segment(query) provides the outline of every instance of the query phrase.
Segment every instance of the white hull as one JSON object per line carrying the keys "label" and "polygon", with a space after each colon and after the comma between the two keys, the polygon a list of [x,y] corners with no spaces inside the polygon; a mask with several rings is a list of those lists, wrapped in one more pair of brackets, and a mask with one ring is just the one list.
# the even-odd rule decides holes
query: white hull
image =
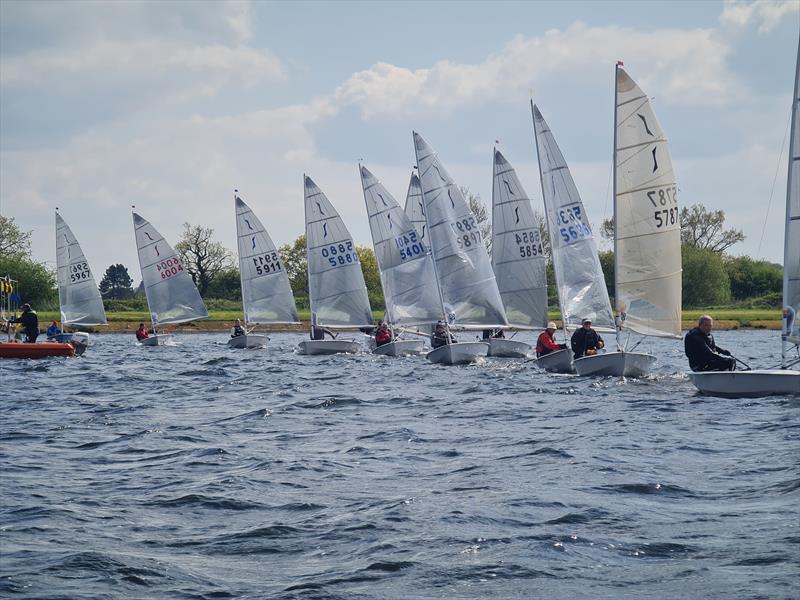
{"label": "white hull", "polygon": [[233,337],[228,340],[228,347],[234,349],[241,349],[245,348],[249,349],[266,347],[269,338],[263,334],[247,334],[244,335]]}
{"label": "white hull", "polygon": [[426,358],[433,363],[452,365],[465,364],[474,362],[480,357],[488,356],[489,345],[484,342],[462,342],[460,343],[448,344],[435,349],[427,354]]}
{"label": "white hull", "polygon": [[397,340],[377,347],[373,350],[373,354],[378,355],[393,356],[393,357],[419,354],[423,353],[424,341],[420,340]]}
{"label": "white hull", "polygon": [[578,375],[589,376],[641,377],[649,373],[651,367],[656,360],[655,356],[643,353],[627,352],[607,352],[574,360],[574,367]]}
{"label": "white hull", "polygon": [[163,345],[172,338],[172,334],[154,334],[143,340],[139,341],[139,344],[143,346],[156,346]]}
{"label": "white hull", "polygon": [[562,349],[538,358],[535,362],[536,366],[548,372],[561,373],[575,373],[572,357],[574,355],[570,349]]}
{"label": "white hull", "polygon": [[357,353],[361,347],[358,342],[351,340],[343,340],[328,339],[324,340],[303,340],[298,345],[299,354],[310,355],[328,355],[342,353]]}
{"label": "white hull", "polygon": [[495,357],[522,358],[526,358],[531,351],[532,347],[526,343],[513,340],[498,338],[491,338],[485,341],[489,344],[488,356]]}
{"label": "white hull", "polygon": [[785,395],[800,394],[800,371],[776,370],[727,371],[719,372],[689,372],[689,378],[702,394],[725,397],[760,397],[774,395]]}

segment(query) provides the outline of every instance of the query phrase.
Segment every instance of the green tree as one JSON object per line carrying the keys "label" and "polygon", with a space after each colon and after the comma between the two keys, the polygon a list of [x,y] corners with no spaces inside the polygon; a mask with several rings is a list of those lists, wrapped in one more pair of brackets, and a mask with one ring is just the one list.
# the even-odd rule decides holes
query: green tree
{"label": "green tree", "polygon": [[187,222],[180,240],[175,247],[183,264],[191,276],[201,295],[205,297],[215,276],[232,265],[232,253],[224,247],[221,243],[212,241],[213,229],[197,225],[193,226]]}
{"label": "green tree", "polygon": [[242,300],[241,292],[240,273],[237,267],[229,267],[216,274],[208,288],[207,295],[210,298],[214,298],[230,300]]}
{"label": "green tree", "polygon": [[605,283],[608,292],[612,307],[614,306],[615,301],[614,297],[615,293],[615,286],[614,281],[615,269],[614,252],[610,250],[598,252],[601,266],[604,276]]}
{"label": "green tree", "polygon": [[12,218],[0,215],[0,256],[16,258],[23,258],[30,259],[31,253],[31,231],[24,232],[15,224],[13,216]]}
{"label": "green tree", "polygon": [[372,310],[380,310],[385,308],[385,301],[383,293],[377,259],[372,248],[362,246],[358,246],[356,249],[361,266]]}
{"label": "green tree", "polygon": [[691,308],[724,305],[729,303],[731,298],[730,289],[730,281],[720,254],[708,248],[699,248],[691,244],[682,244],[682,260],[683,306]]}
{"label": "green tree", "polygon": [[132,285],[133,281],[128,272],[127,268],[121,264],[115,264],[108,267],[98,287],[101,294],[104,299],[126,299],[133,296],[133,292]]}
{"label": "green tree", "polygon": [[294,242],[280,246],[278,250],[281,262],[289,278],[291,287],[294,295],[298,302],[298,306],[302,305],[301,299],[308,299],[308,280],[307,276],[308,268],[307,261],[306,238],[304,234],[298,237]]}
{"label": "green tree", "polygon": [[730,280],[730,286],[732,298],[738,301],[755,298],[771,294],[777,294],[782,292],[783,278],[783,271],[781,266],[765,261],[757,261],[747,256],[726,258],[725,263],[726,271]]}
{"label": "green tree", "polygon": [[35,309],[54,308],[58,307],[58,296],[55,273],[42,264],[23,257],[16,256],[0,255],[0,276],[9,275],[11,279],[18,281],[15,291],[19,297],[21,303],[30,303]]}

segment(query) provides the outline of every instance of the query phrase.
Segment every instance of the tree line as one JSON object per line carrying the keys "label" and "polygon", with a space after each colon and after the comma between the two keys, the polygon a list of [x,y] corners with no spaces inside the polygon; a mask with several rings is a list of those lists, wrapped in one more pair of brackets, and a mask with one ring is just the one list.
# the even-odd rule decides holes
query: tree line
{"label": "tree line", "polygon": [[[733,305],[756,308],[777,308],[781,306],[782,266],[745,256],[731,257],[726,251],[746,238],[742,231],[725,227],[724,211],[711,211],[697,204],[681,209],[681,225],[683,284],[683,304],[686,309]],[[241,306],[241,289],[235,255],[213,238],[214,229],[185,223],[181,236],[175,248],[198,289],[210,308],[235,310]],[[55,272],[44,264],[32,260],[30,244],[31,232],[24,232],[9,218],[0,215],[0,276],[8,275],[18,280],[21,298],[41,308],[58,308]],[[105,271],[98,286],[109,310],[147,310],[141,287],[133,288],[134,281],[124,264],[112,264]],[[291,243],[280,246],[278,252],[287,274],[299,308],[308,308],[307,260],[304,235],[300,235]],[[372,309],[382,310],[385,306],[376,257],[371,247],[357,246]],[[535,212],[536,223],[540,230],[547,263],[549,302],[552,309],[558,306],[547,227],[543,213]],[[481,227],[487,250],[491,252],[491,225],[487,208],[478,195],[461,188]],[[601,251],[600,259],[610,296],[614,293],[614,251]],[[599,237],[609,240],[613,239],[613,220],[603,221]]]}

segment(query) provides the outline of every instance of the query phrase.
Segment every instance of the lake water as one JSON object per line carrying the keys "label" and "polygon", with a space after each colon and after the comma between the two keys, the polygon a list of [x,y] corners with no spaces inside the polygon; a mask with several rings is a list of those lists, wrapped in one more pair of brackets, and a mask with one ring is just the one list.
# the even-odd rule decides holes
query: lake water
{"label": "lake water", "polygon": [[[292,353],[299,334],[274,334],[268,351],[229,351],[225,334],[176,335],[177,347],[140,348],[130,335],[98,335],[83,358],[0,362],[0,472],[0,596],[27,598],[320,598],[362,599],[493,598],[800,598],[800,398],[718,399],[698,396],[686,375],[681,342],[657,341],[639,348],[663,351],[653,376],[639,381],[544,374],[522,360],[489,359],[466,368],[430,365],[423,357],[400,359],[369,356],[300,357]],[[756,367],[778,363],[779,333],[766,331],[720,332],[716,340]]]}

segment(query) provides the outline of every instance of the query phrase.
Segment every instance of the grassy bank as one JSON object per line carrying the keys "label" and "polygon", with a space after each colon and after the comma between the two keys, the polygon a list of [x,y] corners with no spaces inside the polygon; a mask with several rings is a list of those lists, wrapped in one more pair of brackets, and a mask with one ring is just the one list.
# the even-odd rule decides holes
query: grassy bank
{"label": "grassy bank", "polygon": [[[720,308],[718,309],[692,310],[683,311],[683,328],[688,329],[695,326],[699,317],[707,313],[713,315],[716,329],[760,328],[765,329],[781,329],[780,309],[732,309]],[[208,319],[176,326],[182,330],[189,331],[217,331],[229,329],[237,318],[241,318],[241,313],[237,311],[211,311]],[[123,332],[135,330],[139,322],[149,323],[149,314],[144,311],[121,311],[108,313],[109,327],[93,328],[98,332]],[[297,326],[278,326],[266,329],[281,330],[306,330],[310,319],[310,310],[299,310],[299,315],[304,324]],[[60,313],[53,311],[39,311],[40,323],[43,329],[51,320],[60,320]],[[557,311],[549,311],[549,318],[557,322],[561,314]],[[373,311],[373,318],[377,321],[383,317],[383,311]]]}

